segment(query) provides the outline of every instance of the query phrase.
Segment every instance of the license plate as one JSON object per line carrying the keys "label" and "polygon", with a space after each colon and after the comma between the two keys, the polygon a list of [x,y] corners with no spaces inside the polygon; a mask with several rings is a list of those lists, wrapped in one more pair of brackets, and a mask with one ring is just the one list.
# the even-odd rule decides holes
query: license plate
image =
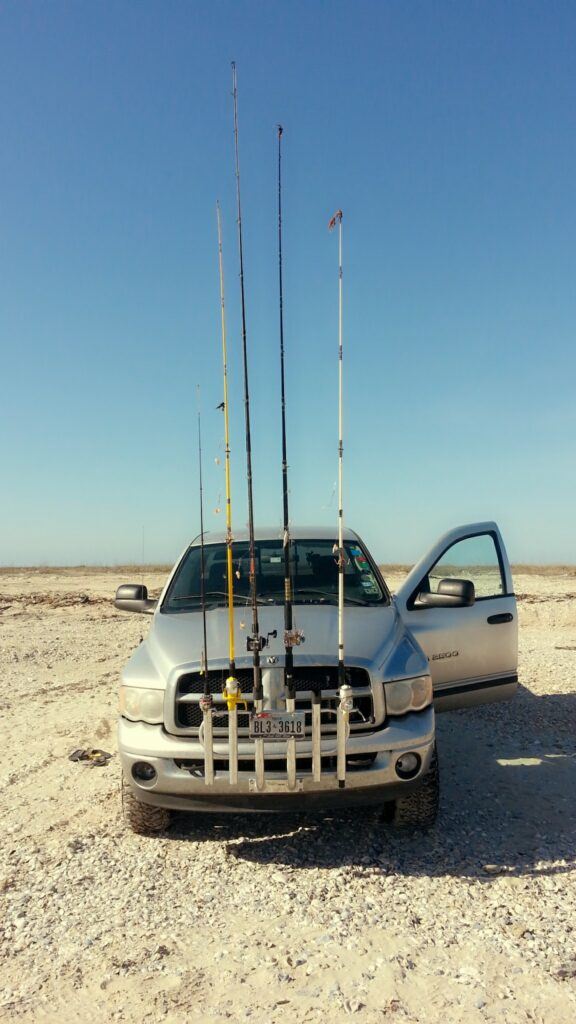
{"label": "license plate", "polygon": [[288,779],[265,779],[263,787],[259,789],[255,777],[249,780],[249,791],[259,793],[268,793],[273,794],[281,792],[301,792],[304,790],[303,779],[296,779],[293,787],[291,789]]}
{"label": "license plate", "polygon": [[251,715],[249,737],[255,739],[273,740],[289,738],[303,739],[305,735],[305,712],[263,712]]}

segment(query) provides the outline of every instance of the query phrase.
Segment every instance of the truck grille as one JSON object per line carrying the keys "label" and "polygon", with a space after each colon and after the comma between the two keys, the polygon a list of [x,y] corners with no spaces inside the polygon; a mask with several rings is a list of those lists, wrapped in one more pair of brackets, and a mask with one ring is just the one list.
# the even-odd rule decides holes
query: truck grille
{"label": "truck grille", "polygon": [[[295,705],[297,711],[309,712],[306,717],[306,728],[311,730],[313,694],[319,694],[322,711],[322,734],[336,734],[336,712],[339,703],[338,690],[338,670],[336,666],[316,667],[294,667],[296,698]],[[204,677],[197,673],[187,673],[179,678],[176,690],[175,722],[178,728],[197,731],[202,721],[202,713],[199,702],[204,690]],[[354,706],[356,710],[350,721],[351,732],[373,729],[373,705],[369,674],[363,669],[352,667],[346,669],[346,680],[353,689]],[[226,707],[222,695],[227,673],[226,669],[208,672],[209,685],[216,709],[220,703],[224,712]],[[252,704],[253,674],[251,670],[238,670],[236,676],[241,686],[242,696],[250,711]],[[249,722],[249,711],[238,710],[238,731],[240,736],[248,734]],[[217,713],[214,718],[214,736],[227,735],[227,722],[223,716],[220,726]]]}

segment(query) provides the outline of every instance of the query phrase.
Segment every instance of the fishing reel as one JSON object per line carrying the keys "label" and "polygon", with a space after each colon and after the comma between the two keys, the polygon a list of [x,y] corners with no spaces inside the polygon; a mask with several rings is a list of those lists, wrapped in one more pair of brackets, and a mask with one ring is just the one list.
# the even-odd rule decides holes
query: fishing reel
{"label": "fishing reel", "polygon": [[306,641],[302,630],[294,629],[290,631],[286,630],[284,634],[284,646],[287,648],[298,646]]}
{"label": "fishing reel", "polygon": [[353,690],[351,686],[345,683],[339,689],[338,693],[340,701],[339,706],[339,710],[344,714],[348,715],[354,711]]}
{"label": "fishing reel", "polygon": [[247,650],[250,652],[261,652],[269,643],[270,638],[277,638],[277,630],[272,631],[268,632],[266,636],[248,636],[246,640]]}

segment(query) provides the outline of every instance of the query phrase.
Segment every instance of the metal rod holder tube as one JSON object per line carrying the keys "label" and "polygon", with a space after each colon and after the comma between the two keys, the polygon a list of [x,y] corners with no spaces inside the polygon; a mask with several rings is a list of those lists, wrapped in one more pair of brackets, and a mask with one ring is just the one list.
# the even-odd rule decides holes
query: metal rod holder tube
{"label": "metal rod holder tube", "polygon": [[319,700],[315,700],[312,704],[312,766],[313,780],[318,783],[321,779],[321,706]]}
{"label": "metal rod holder tube", "polygon": [[346,744],[348,721],[348,712],[340,707],[337,714],[337,778],[340,786],[344,786],[346,777]]}
{"label": "metal rod holder tube", "polygon": [[[265,781],[264,760],[264,739],[255,739],[255,764],[256,784],[257,790],[263,790]],[[256,701],[256,712],[259,713],[263,711],[263,700]]]}
{"label": "metal rod holder tube", "polygon": [[229,736],[228,740],[229,750],[229,779],[230,785],[236,785],[238,781],[238,726],[237,711],[235,707],[234,709],[229,711],[228,715],[229,725]]}
{"label": "metal rod holder tube", "polygon": [[212,710],[205,707],[203,710],[204,736],[204,773],[206,785],[212,785],[214,781],[213,733],[213,723]]}
{"label": "metal rod holder tube", "polygon": [[353,709],[353,703],[352,690],[351,686],[347,684],[343,684],[339,690],[340,701],[337,714],[337,779],[340,787],[344,788],[346,779],[346,746],[349,730],[349,722],[350,714]]}
{"label": "metal rod holder tube", "polygon": [[[293,790],[296,786],[296,739],[292,737],[287,740],[287,769],[288,789]],[[287,712],[292,713],[296,710],[294,699],[286,698],[286,708]]]}

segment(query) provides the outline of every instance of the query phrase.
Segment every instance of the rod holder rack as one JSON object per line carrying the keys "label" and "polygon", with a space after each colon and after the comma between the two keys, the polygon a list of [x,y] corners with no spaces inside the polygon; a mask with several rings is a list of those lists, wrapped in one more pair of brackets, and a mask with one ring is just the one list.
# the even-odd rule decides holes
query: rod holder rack
{"label": "rod holder rack", "polygon": [[[247,708],[246,702],[238,700],[239,691],[234,690],[235,679],[228,679],[223,695],[228,703],[228,708],[214,707],[212,696],[203,696],[200,701],[203,716],[201,740],[204,752],[204,779],[207,786],[214,784],[215,779],[214,760],[214,742],[213,721],[215,717],[222,718],[227,716],[228,722],[227,751],[224,739],[224,751],[217,755],[228,759],[228,776],[231,787],[238,784],[239,759],[238,752],[238,703]],[[337,710],[330,712],[336,715],[336,778],[339,788],[344,788],[346,781],[346,748],[350,730],[350,716],[355,712],[352,686],[345,684],[339,688],[339,704]],[[319,694],[314,694],[311,709],[311,756],[312,778],[315,783],[322,780],[322,711]],[[289,736],[286,740],[286,761],[287,787],[290,792],[300,788],[297,776],[297,739]],[[254,741],[254,789],[261,792],[266,788],[265,765],[265,740],[257,737]],[[286,698],[286,713],[294,713],[296,709],[294,698]],[[264,700],[255,701],[255,710],[257,714],[264,712]],[[218,748],[222,750],[222,738],[218,736]]]}

